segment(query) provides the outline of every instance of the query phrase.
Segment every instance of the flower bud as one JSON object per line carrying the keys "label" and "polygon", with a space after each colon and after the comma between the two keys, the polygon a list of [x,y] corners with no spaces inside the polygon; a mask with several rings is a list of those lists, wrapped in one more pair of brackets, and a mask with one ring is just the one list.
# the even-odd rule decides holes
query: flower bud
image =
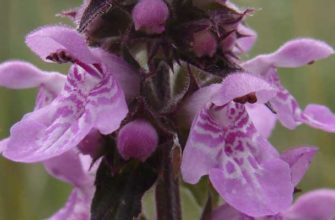
{"label": "flower bud", "polygon": [[226,36],[220,43],[220,45],[222,52],[229,52],[233,50],[233,46],[234,47],[236,42],[237,36],[235,32],[232,32]]}
{"label": "flower bud", "polygon": [[149,34],[159,34],[165,31],[165,23],[169,16],[169,10],[166,4],[163,0],[140,0],[136,5],[134,8],[132,12],[132,16],[136,31],[137,30],[142,30]]}
{"label": "flower bud", "polygon": [[197,57],[209,56],[212,57],[215,53],[217,49],[217,41],[214,35],[208,30],[202,30],[204,31],[197,32],[193,34],[193,49]]}
{"label": "flower bud", "polygon": [[141,119],[137,119],[129,123],[122,127],[118,135],[117,140],[117,147],[122,157],[126,160],[132,158],[137,159],[143,162],[154,152],[158,145],[159,138],[156,130],[150,123],[146,121]]}

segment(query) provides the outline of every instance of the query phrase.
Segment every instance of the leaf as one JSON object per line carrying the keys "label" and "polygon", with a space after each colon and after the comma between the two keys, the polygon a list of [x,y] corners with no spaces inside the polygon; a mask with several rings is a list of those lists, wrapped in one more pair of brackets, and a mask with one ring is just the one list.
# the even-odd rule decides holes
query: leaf
{"label": "leaf", "polygon": [[197,202],[190,190],[182,186],[180,188],[181,199],[182,209],[182,213],[183,219],[188,220],[188,219],[193,220],[200,220],[203,209]]}
{"label": "leaf", "polygon": [[98,170],[96,180],[96,190],[92,204],[91,211],[91,220],[128,220],[139,219],[141,212],[141,200],[143,195],[154,183],[156,181],[157,175],[156,171],[147,163],[130,162],[121,170],[117,173],[113,175],[111,169],[105,159],[101,164]]}
{"label": "leaf", "polygon": [[85,30],[86,28],[97,16],[102,14],[108,11],[112,6],[112,4],[113,0],[91,0],[89,4],[85,10],[81,19],[78,30],[81,32]]}
{"label": "leaf", "polygon": [[209,193],[208,198],[206,204],[204,208],[201,216],[201,220],[209,220],[210,218],[210,214],[212,213],[213,207],[213,202],[210,194]]}
{"label": "leaf", "polygon": [[206,204],[209,193],[209,181],[207,177],[204,177],[195,185],[185,183],[184,182],[183,187],[187,189],[191,192],[199,206],[204,207]]}

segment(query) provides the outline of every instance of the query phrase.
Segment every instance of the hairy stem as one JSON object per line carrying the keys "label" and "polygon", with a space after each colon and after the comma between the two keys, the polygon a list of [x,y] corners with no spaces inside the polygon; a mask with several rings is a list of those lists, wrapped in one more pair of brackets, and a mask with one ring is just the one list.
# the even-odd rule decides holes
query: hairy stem
{"label": "hairy stem", "polygon": [[173,171],[173,162],[171,159],[171,146],[163,146],[162,168],[160,177],[158,179],[156,189],[156,198],[157,220],[182,220],[181,214],[181,210],[179,188],[179,180]]}

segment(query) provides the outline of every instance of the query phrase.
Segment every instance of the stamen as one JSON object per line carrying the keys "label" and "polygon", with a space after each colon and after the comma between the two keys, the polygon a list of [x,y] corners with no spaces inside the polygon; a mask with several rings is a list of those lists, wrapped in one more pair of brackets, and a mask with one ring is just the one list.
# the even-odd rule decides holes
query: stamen
{"label": "stamen", "polygon": [[61,64],[70,62],[73,63],[74,61],[74,59],[67,51],[63,50],[59,50],[59,51],[52,53],[45,58],[48,60],[50,60],[57,63]]}
{"label": "stamen", "polygon": [[244,96],[238,97],[233,100],[234,101],[238,103],[243,104],[249,103],[253,104],[257,102],[257,97],[255,93],[256,92],[251,92],[253,93],[250,93]]}

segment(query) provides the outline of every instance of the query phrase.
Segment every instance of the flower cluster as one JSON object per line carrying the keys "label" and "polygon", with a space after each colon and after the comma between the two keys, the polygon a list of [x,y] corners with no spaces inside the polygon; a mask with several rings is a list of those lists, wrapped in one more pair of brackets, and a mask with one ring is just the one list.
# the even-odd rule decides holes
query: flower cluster
{"label": "flower cluster", "polygon": [[[256,33],[245,25],[244,19],[254,11],[240,9],[231,2],[222,0],[211,1],[147,0],[111,2],[107,0],[100,2],[85,0],[80,7],[61,13],[74,21],[79,30],[65,26],[45,26],[34,31],[26,36],[26,43],[34,53],[46,62],[71,63],[68,74],[42,71],[31,64],[21,61],[8,61],[0,65],[0,85],[12,89],[23,89],[35,87],[39,89],[34,110],[26,115],[11,128],[9,137],[0,142],[0,151],[4,157],[10,160],[27,163],[41,162],[52,176],[71,184],[74,188],[65,206],[49,219],[98,219],[105,207],[95,209],[100,200],[111,201],[101,195],[119,191],[132,197],[125,197],[125,202],[138,204],[147,189],[157,186],[158,204],[173,202],[172,206],[178,206],[179,201],[165,201],[158,195],[165,192],[178,195],[179,169],[183,181],[189,184],[197,184],[201,178],[209,178],[210,184],[226,202],[208,214],[209,219],[217,220],[222,219],[330,219],[334,216],[335,192],[331,190],[320,190],[303,195],[292,205],[294,190],[303,177],[317,151],[317,147],[303,146],[280,153],[268,140],[277,121],[289,129],[293,129],[302,123],[329,132],[335,132],[335,114],[325,106],[310,104],[303,111],[296,100],[281,83],[278,72],[280,68],[297,68],[328,57],[334,53],[333,48],[321,41],[306,38],[289,41],[273,53],[261,55],[247,61],[241,61],[238,56],[249,51],[256,39]],[[140,215],[141,210],[121,212],[122,207],[111,205],[111,214],[119,219],[127,213],[130,220]],[[101,192],[105,188],[104,180],[120,188]],[[145,180],[149,172],[153,181]],[[132,180],[137,180],[136,187],[132,187]],[[107,165],[108,173],[102,172]],[[172,219],[163,215],[161,219]]]}

